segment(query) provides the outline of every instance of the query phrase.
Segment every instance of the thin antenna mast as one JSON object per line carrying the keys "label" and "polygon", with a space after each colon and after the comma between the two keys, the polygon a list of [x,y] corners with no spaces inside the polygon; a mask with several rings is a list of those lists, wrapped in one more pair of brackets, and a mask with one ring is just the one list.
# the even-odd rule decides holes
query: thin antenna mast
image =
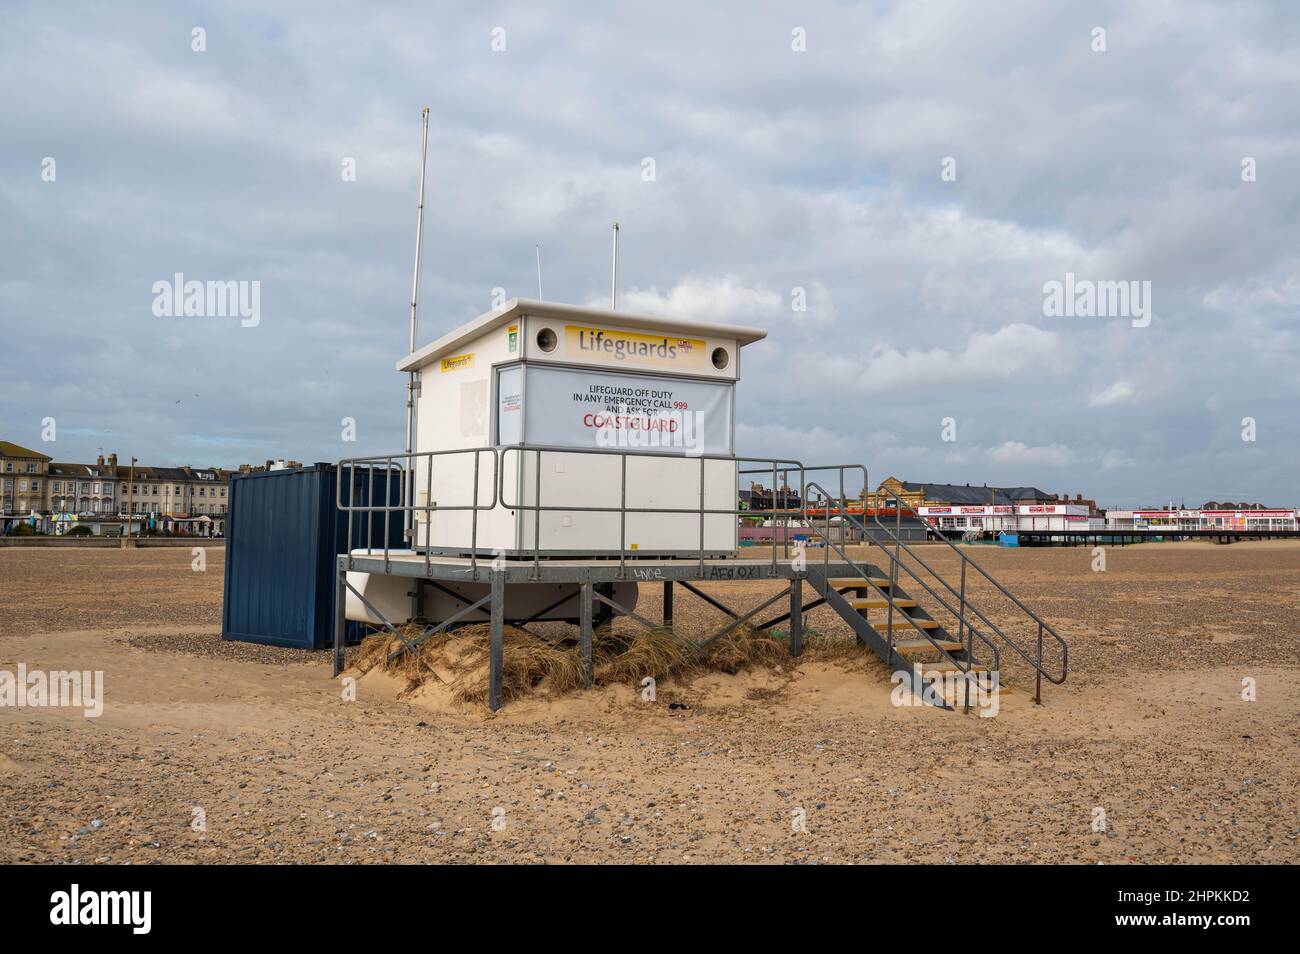
{"label": "thin antenna mast", "polygon": [[537,274],[538,301],[544,300],[542,289],[542,276],[540,256],[540,244],[535,245]]}
{"label": "thin antenna mast", "polygon": [[[416,350],[417,325],[417,307],[421,267],[428,133],[430,109],[426,106],[422,112],[422,133],[421,166],[417,220],[417,231],[410,317],[409,342],[409,354]],[[408,373],[407,400],[406,445],[408,485],[405,492],[406,501],[404,534],[408,539],[411,535],[413,511],[409,508],[413,503],[414,481],[412,471],[412,454],[414,447],[416,414],[415,405],[415,395],[417,387],[417,373],[413,370]]]}
{"label": "thin antenna mast", "polygon": [[613,223],[613,259],[611,293],[611,310],[616,310],[617,306],[618,284],[618,261],[619,223],[616,219]]}

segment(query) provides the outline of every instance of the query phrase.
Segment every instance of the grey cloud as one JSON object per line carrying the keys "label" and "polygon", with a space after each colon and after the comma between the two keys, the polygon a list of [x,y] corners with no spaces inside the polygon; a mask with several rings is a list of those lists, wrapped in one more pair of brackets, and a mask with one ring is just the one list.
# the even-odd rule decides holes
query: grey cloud
{"label": "grey cloud", "polygon": [[[1287,4],[1142,3],[713,5],[427,4],[332,10],[306,3],[139,6],[9,3],[0,50],[0,317],[4,330],[3,437],[32,445],[45,415],[60,420],[59,458],[88,458],[105,440],[148,461],[231,464],[276,455],[315,461],[401,445],[403,382],[390,368],[405,346],[420,107],[433,107],[421,337],[426,340],[488,307],[492,288],[533,295],[533,243],[542,243],[547,297],[582,303],[607,295],[609,220],[622,221],[626,298],[710,309],[725,320],[769,326],[772,336],[747,354],[739,402],[742,452],[863,459],[880,476],[1052,485],[1118,504],[1219,497],[1299,504],[1300,427],[1295,420],[1300,208],[1300,23]],[[1041,286],[1069,271],[1088,278],[1152,280],[1156,321],[1140,330],[1119,319],[1044,319]],[[179,271],[192,278],[262,282],[262,324],[154,318],[149,286]],[[792,287],[825,289],[817,321],[800,320],[785,307]],[[959,418],[958,445],[939,441],[939,420]],[[358,444],[339,441],[341,416],[358,419]],[[1257,417],[1259,442],[1242,444],[1238,421]],[[190,28],[208,29],[208,53],[190,52]],[[508,52],[489,52],[489,30],[506,27]],[[1108,29],[1108,52],[1089,51],[1090,29]],[[58,182],[39,181],[42,157],[58,159]],[[808,53],[790,52],[792,27],[807,28]],[[939,181],[942,157],[957,159],[958,182]],[[1242,183],[1239,162],[1255,156],[1259,181]],[[659,181],[641,182],[641,157],[655,157]],[[357,182],[340,181],[342,158],[356,158]]]}

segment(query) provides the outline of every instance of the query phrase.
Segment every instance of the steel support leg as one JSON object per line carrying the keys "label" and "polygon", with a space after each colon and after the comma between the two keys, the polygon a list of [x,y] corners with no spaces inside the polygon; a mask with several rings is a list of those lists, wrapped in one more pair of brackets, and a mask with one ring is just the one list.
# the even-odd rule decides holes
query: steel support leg
{"label": "steel support leg", "polygon": [[593,680],[592,665],[593,621],[593,585],[589,583],[582,583],[580,589],[580,621],[581,625],[580,648],[582,658],[584,683],[585,687],[591,688]]}
{"label": "steel support leg", "polygon": [[502,705],[501,697],[504,649],[504,596],[505,592],[504,575],[503,571],[491,571],[490,631],[489,694],[489,706],[492,711],[497,711]]}
{"label": "steel support leg", "polygon": [[790,636],[789,651],[792,657],[797,657],[801,655],[803,646],[802,599],[803,581],[797,578],[791,581],[790,612]]}
{"label": "steel support leg", "polygon": [[669,580],[664,582],[663,587],[663,624],[666,628],[671,627],[673,620],[673,582]]}
{"label": "steel support leg", "polygon": [[347,625],[346,612],[346,594],[345,590],[346,576],[346,570],[336,562],[336,575],[334,593],[334,611],[333,644],[334,648],[333,669],[333,676],[338,677],[344,668]]}

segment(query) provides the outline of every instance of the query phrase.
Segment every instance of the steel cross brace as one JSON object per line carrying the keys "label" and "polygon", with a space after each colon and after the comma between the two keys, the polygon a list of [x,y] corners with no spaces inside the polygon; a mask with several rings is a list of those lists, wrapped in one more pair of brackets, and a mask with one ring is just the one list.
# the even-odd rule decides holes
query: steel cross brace
{"label": "steel cross brace", "polygon": [[393,661],[405,651],[413,651],[416,646],[443,631],[470,613],[476,610],[492,599],[490,593],[472,604],[467,605],[445,620],[435,626],[426,629],[417,637],[409,642],[403,640],[406,649],[399,648],[388,656],[388,662]]}
{"label": "steel cross brace", "polygon": [[[373,614],[381,621],[384,628],[403,643],[407,651],[412,650],[412,643],[390,623],[384,615],[361,593],[349,582],[344,579],[344,584],[363,604]],[[417,659],[423,663],[432,672],[432,667],[420,657],[418,653],[413,653]],[[394,656],[389,656],[390,661],[403,651],[399,649]]]}
{"label": "steel cross brace", "polygon": [[[791,586],[787,588],[743,617],[716,599],[686,581],[676,581],[683,587],[738,622],[743,622],[751,618],[760,611],[791,592]],[[765,622],[754,628],[760,630],[766,629],[791,617],[791,613],[786,613]],[[826,602],[823,598],[802,606],[803,611],[810,610]],[[705,645],[729,631],[733,627],[728,627],[700,645]]]}
{"label": "steel cross brace", "polygon": [[792,587],[788,585],[773,597],[766,600],[742,616],[735,617],[733,621],[701,642],[697,644],[697,649],[704,649],[720,638],[744,623],[774,603],[787,597],[791,594]]}
{"label": "steel cross brace", "polygon": [[643,625],[646,629],[661,629],[663,625],[651,622],[627,608],[622,606],[612,599],[592,589],[592,597],[609,606],[617,612],[632,618]]}

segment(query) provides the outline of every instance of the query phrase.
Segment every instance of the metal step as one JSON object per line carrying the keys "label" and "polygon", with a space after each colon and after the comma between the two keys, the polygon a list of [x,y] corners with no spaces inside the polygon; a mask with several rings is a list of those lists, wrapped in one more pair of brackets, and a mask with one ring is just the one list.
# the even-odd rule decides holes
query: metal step
{"label": "metal step", "polygon": [[891,587],[891,581],[884,577],[874,577],[866,578],[857,577],[853,578],[834,578],[829,581],[830,586],[838,590],[849,587],[855,587],[859,589],[867,589],[869,584],[874,584],[877,588],[885,589]]}
{"label": "metal step", "polygon": [[[966,669],[947,660],[942,660],[934,663],[920,663],[922,678],[931,674],[943,674],[955,672],[964,673]],[[975,673],[989,672],[988,667],[981,665],[972,665],[968,671]]]}
{"label": "metal step", "polygon": [[[907,619],[894,622],[892,628],[900,631],[917,629],[932,630],[940,628],[939,622],[935,620],[910,617]],[[888,621],[873,623],[873,628],[882,633],[888,633],[892,627]]]}
{"label": "metal step", "polygon": [[966,648],[963,643],[953,640],[936,639],[935,642],[922,638],[903,640],[895,640],[894,649],[904,652],[911,650],[934,650],[941,649],[948,652],[962,651]]}
{"label": "metal step", "polygon": [[[886,609],[891,605],[891,600],[876,598],[853,598],[848,600],[850,606],[856,610]],[[899,598],[892,601],[892,605],[898,608],[914,608],[919,605],[917,601],[912,599]]]}

